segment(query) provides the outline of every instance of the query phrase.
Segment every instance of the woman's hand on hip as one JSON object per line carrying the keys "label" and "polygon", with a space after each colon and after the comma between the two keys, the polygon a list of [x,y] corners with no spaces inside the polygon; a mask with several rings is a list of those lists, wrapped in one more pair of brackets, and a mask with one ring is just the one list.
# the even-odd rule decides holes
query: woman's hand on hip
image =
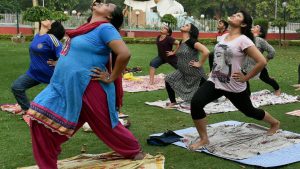
{"label": "woman's hand on hip", "polygon": [[236,72],[232,74],[232,78],[239,82],[246,82],[247,80],[245,75],[241,72]]}
{"label": "woman's hand on hip", "polygon": [[192,67],[200,68],[202,65],[201,66],[200,62],[193,60],[192,59],[189,63],[189,66]]}
{"label": "woman's hand on hip", "polygon": [[112,78],[111,80],[110,75],[107,70],[103,70],[105,71],[101,70],[99,67],[95,67],[90,71],[94,73],[90,75],[92,78],[92,80],[99,80],[105,83],[110,83],[112,82]]}

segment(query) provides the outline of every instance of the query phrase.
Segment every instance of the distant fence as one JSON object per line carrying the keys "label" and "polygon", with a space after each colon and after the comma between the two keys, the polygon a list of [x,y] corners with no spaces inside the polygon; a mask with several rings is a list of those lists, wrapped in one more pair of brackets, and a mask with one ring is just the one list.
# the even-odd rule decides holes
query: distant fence
{"label": "distant fence", "polygon": [[[217,22],[216,20],[206,19],[187,19],[187,20],[183,22],[190,22],[194,24],[198,27],[201,32],[216,32],[217,30]],[[63,22],[64,27],[70,29],[76,28],[86,22],[87,18],[86,16],[74,16],[72,15],[68,21]],[[123,28],[127,30],[147,30],[151,31],[160,30],[160,26],[157,24],[152,24],[144,26],[140,26],[137,28],[133,25],[129,25],[127,19],[126,21],[126,18],[124,23]],[[17,19],[16,14],[0,14],[4,18],[0,19],[0,26],[3,25],[12,25],[17,23]],[[289,22],[286,27],[285,29],[286,33],[294,33],[297,32],[295,31],[300,29],[300,23],[291,23]],[[26,27],[30,26],[34,26],[32,22],[23,21],[22,19],[22,15],[19,15],[19,24]],[[269,30],[267,30],[271,33],[275,33],[279,32],[279,28],[270,26]],[[159,19],[158,21],[151,21],[154,23],[160,23]],[[179,27],[175,27],[172,29],[176,30],[179,30]]]}

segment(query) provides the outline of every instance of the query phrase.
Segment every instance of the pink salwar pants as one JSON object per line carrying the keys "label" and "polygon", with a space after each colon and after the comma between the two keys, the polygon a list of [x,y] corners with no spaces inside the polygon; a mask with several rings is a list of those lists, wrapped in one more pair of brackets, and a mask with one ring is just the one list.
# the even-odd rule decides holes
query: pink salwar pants
{"label": "pink salwar pants", "polygon": [[[107,103],[106,94],[100,85],[98,81],[91,81],[88,86],[83,96],[83,103],[81,112],[78,124],[74,133],[86,122],[88,123],[93,131],[98,137],[100,139],[113,150],[123,156],[127,158],[132,158],[140,152],[141,148],[137,140],[129,130],[127,129],[120,123],[114,128],[111,127],[111,122]],[[34,120],[31,120],[31,128],[32,144],[34,156],[36,162],[40,169],[57,169],[57,164],[58,156],[61,151],[61,145],[68,140],[68,137],[59,134],[50,130],[43,125]]]}

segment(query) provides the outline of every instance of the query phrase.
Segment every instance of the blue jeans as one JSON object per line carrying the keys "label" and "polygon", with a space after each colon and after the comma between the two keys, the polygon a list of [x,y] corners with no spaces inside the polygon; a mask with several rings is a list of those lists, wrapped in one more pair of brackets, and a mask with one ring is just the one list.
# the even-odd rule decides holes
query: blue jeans
{"label": "blue jeans", "polygon": [[161,57],[157,56],[151,60],[150,65],[152,67],[156,69],[159,67],[163,64],[168,63],[175,69],[177,69],[177,62],[175,60],[171,60],[168,62],[164,61]]}
{"label": "blue jeans", "polygon": [[14,95],[18,104],[21,106],[22,110],[28,110],[30,106],[30,102],[26,94],[26,90],[40,84],[41,83],[31,78],[26,74],[22,74],[24,75],[19,76],[13,83],[11,87],[12,92]]}

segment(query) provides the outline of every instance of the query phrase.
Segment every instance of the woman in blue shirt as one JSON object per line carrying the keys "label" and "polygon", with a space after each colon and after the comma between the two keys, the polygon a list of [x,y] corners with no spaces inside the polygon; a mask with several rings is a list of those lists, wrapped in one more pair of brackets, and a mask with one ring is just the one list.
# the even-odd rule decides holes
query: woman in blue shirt
{"label": "woman in blue shirt", "polygon": [[[15,112],[18,114],[23,114],[29,109],[30,105],[29,99],[26,94],[26,90],[27,90],[41,83],[45,83],[48,84],[52,75],[54,70],[54,66],[59,56],[62,46],[61,42],[59,41],[62,37],[56,35],[61,34],[65,31],[63,27],[60,23],[56,22],[55,21],[52,25],[50,20],[45,20],[40,23],[40,29],[39,33],[35,35],[31,43],[29,48],[30,60],[30,64],[29,68],[26,73],[17,78],[13,83],[11,87],[13,93],[16,99],[22,110],[19,112]],[[49,34],[48,31],[49,31],[54,34]],[[58,41],[57,37],[60,38]]]}
{"label": "woman in blue shirt", "polygon": [[[112,4],[105,4],[97,1],[92,4],[92,17],[90,22],[74,30],[66,32],[71,39],[67,40],[65,47],[61,53],[61,57],[56,65],[54,73],[49,84],[33,101],[27,114],[31,117],[31,131],[34,156],[37,164],[41,168],[57,168],[57,158],[61,150],[60,146],[72,136],[86,122],[88,123],[96,135],[106,144],[115,151],[126,158],[139,159],[145,157],[141,151],[141,147],[136,139],[131,132],[124,127],[118,120],[118,116],[115,103],[115,89],[114,82],[124,69],[129,60],[131,54],[125,44],[116,28],[120,27],[123,21],[123,17],[121,9]],[[111,51],[117,55],[115,65],[111,74],[107,74],[105,65],[108,63]],[[104,71],[100,73],[100,80],[92,80],[91,68],[98,67]]]}

